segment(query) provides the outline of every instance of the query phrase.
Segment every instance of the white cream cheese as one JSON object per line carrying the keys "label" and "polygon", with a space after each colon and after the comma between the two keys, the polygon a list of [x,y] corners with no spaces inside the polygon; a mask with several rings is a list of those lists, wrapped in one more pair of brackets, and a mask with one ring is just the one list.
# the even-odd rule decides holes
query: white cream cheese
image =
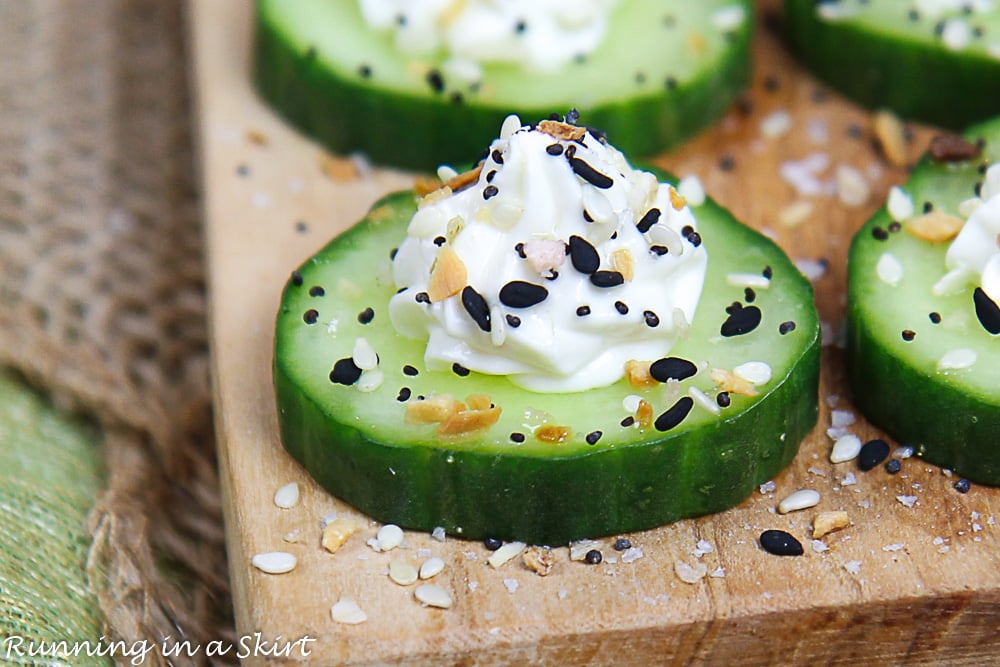
{"label": "white cream cheese", "polygon": [[[650,173],[633,169],[621,153],[582,128],[546,121],[533,129],[510,117],[472,184],[453,193],[446,188],[427,195],[413,218],[392,265],[398,292],[390,301],[390,319],[399,334],[427,340],[425,363],[429,369],[446,369],[455,364],[477,372],[507,376],[519,386],[542,392],[571,392],[610,384],[623,377],[626,360],[663,358],[692,321],[704,281],[707,259],[692,212],[677,192]],[[450,295],[428,298],[436,261],[446,262],[462,266]],[[558,138],[546,132],[577,134],[577,138]]]}
{"label": "white cream cheese", "polygon": [[448,60],[444,67],[453,74],[465,72],[470,80],[477,79],[482,63],[512,63],[537,71],[555,71],[576,57],[589,55],[601,43],[607,30],[608,16],[618,0],[358,0],[365,22],[375,31],[393,31],[397,47],[406,54],[425,56],[444,51]]}
{"label": "white cream cheese", "polygon": [[946,265],[949,272],[933,287],[936,294],[945,294],[961,289],[970,284],[978,286],[995,302],[1000,303],[1000,164],[988,168],[979,198],[962,207],[971,210],[963,227],[950,246],[946,254]]}

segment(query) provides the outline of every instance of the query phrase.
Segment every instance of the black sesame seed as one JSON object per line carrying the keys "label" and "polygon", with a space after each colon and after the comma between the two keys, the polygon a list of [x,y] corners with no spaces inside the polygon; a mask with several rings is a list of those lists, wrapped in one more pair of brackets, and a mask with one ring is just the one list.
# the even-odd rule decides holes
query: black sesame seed
{"label": "black sesame seed", "polygon": [[773,274],[772,268],[770,265],[766,265],[762,272],[762,276],[767,279],[770,280]]}
{"label": "black sesame seed", "polygon": [[755,301],[756,295],[755,291],[750,287],[746,287],[744,290],[744,302],[751,303]]}
{"label": "black sesame seed", "polygon": [[652,363],[649,370],[651,376],[658,381],[664,383],[672,379],[680,381],[693,376],[698,372],[697,366],[689,360],[677,357],[667,357],[656,360]]}
{"label": "black sesame seed", "polygon": [[963,494],[968,493],[971,487],[971,484],[969,480],[965,478],[961,478],[953,484],[953,488],[959,493]]}
{"label": "black sesame seed", "polygon": [[492,159],[496,164],[501,165],[504,163],[503,153],[499,149],[494,149],[491,154]]}
{"label": "black sesame seed", "polygon": [[795,330],[796,326],[795,321],[785,321],[780,324],[778,330],[780,335],[785,335]]}
{"label": "black sesame seed", "polygon": [[590,275],[590,279],[591,283],[598,287],[605,288],[610,288],[624,284],[624,276],[618,271],[601,270],[595,272]]}
{"label": "black sesame seed", "polygon": [[484,298],[475,289],[470,286],[465,286],[461,294],[462,304],[469,315],[476,323],[483,332],[491,332],[491,323],[489,307]]}
{"label": "black sesame seed", "polygon": [[520,326],[521,322],[520,318],[515,315],[509,314],[505,316],[506,323],[512,328],[517,328]]}
{"label": "black sesame seed", "polygon": [[811,98],[814,103],[820,104],[826,102],[828,98],[828,94],[826,90],[820,88],[816,88],[811,94]]}
{"label": "black sesame seed", "polygon": [[523,443],[526,439],[525,434],[518,432],[512,432],[509,437],[512,442],[519,443]]}
{"label": "black sesame seed", "polygon": [[427,73],[426,78],[427,82],[435,93],[442,93],[445,86],[443,77],[440,71],[433,69]]}
{"label": "black sesame seed", "polygon": [[735,167],[735,157],[730,154],[726,154],[720,159],[719,164],[719,168],[723,171],[732,171]]}
{"label": "black sesame seed", "polygon": [[408,401],[411,397],[412,393],[411,389],[407,387],[402,387],[399,391],[398,395],[396,400],[400,402],[404,402]]}
{"label": "black sesame seed", "polygon": [[666,89],[671,91],[676,90],[678,83],[676,78],[672,76],[668,76],[665,80],[665,85]]}
{"label": "black sesame seed", "polygon": [[439,247],[445,244],[447,241],[446,237],[442,236],[438,236],[434,238],[433,243],[437,246]]}
{"label": "black sesame seed", "polygon": [[577,308],[576,311],[576,315],[582,317],[587,316],[591,314],[591,308],[585,305]]}
{"label": "black sesame seed", "polygon": [[482,195],[484,200],[488,200],[495,196],[499,193],[499,189],[494,185],[489,185],[484,188]]}
{"label": "black sesame seed", "polygon": [[403,366],[403,371],[404,375],[411,376],[416,376],[420,373],[416,367],[407,364]]}
{"label": "black sesame seed", "polygon": [[531,283],[524,281],[515,280],[507,283],[499,290],[499,299],[502,304],[512,308],[527,308],[535,305],[545,300],[548,295],[548,291],[544,286]]}
{"label": "black sesame seed", "polygon": [[470,374],[470,370],[457,362],[453,362],[451,369],[457,375],[461,377],[466,377]]}
{"label": "black sesame seed", "polygon": [[590,223],[594,222],[594,220],[590,213],[586,210],[583,210],[583,217],[586,222]]}
{"label": "black sesame seed", "polygon": [[373,308],[367,307],[359,313],[357,317],[358,322],[362,324],[366,325],[372,322],[375,316],[375,312]]}
{"label": "black sesame seed", "polygon": [[653,225],[657,223],[661,215],[661,210],[658,208],[652,208],[644,214],[636,226],[640,233],[646,233]]}
{"label": "black sesame seed", "polygon": [[554,269],[550,269],[549,274],[545,276],[545,279],[551,281],[556,280],[559,276],[559,272]]}
{"label": "black sesame seed", "polygon": [[575,235],[569,237],[569,252],[572,264],[576,270],[584,274],[589,275],[598,270],[600,263],[600,257],[597,251],[591,243],[582,237]]}
{"label": "black sesame seed", "polygon": [[236,174],[241,177],[245,177],[249,175],[250,169],[248,165],[244,164],[239,164],[236,169]]}
{"label": "black sesame seed", "polygon": [[565,147],[564,154],[567,159],[571,158],[575,155],[576,149],[576,145],[570,145]]}
{"label": "black sesame seed", "polygon": [[351,357],[338,359],[328,377],[332,383],[341,384],[349,386],[357,382],[363,371],[356,365]]}
{"label": "black sesame seed", "polygon": [[303,278],[301,274],[297,271],[293,271],[291,275],[291,281],[294,286],[301,286],[303,283]]}
{"label": "black sesame seed", "polygon": [[909,21],[915,23],[920,20],[920,16],[919,12],[915,9],[910,9],[907,13],[907,17]]}
{"label": "black sesame seed", "polygon": [[666,246],[658,245],[651,245],[649,248],[650,252],[657,256],[662,256],[668,254],[669,250]]}
{"label": "black sesame seed", "polygon": [[875,226],[872,231],[872,235],[876,240],[883,241],[887,240],[889,237],[888,231],[883,228],[879,226]]}
{"label": "black sesame seed", "polygon": [[932,323],[937,324],[941,322],[941,314],[935,311],[928,314],[929,319]]}
{"label": "black sesame seed", "polygon": [[490,551],[495,551],[499,549],[503,544],[501,540],[496,538],[486,538],[483,542],[486,549]]}
{"label": "black sesame seed", "polygon": [[762,316],[761,310],[756,306],[752,305],[744,307],[740,304],[733,304],[740,308],[729,308],[729,316],[722,324],[720,330],[721,335],[725,337],[729,337],[746,334],[753,331],[760,324]]}
{"label": "black sesame seed", "polygon": [[414,298],[416,302],[421,303],[430,303],[430,298],[427,292],[422,291],[415,294]]}
{"label": "black sesame seed", "polygon": [[649,310],[644,310],[643,314],[645,322],[648,327],[653,328],[659,326],[660,322],[658,315],[654,312]]}
{"label": "black sesame seed", "polygon": [[296,232],[303,233],[308,231],[308,224],[304,221],[300,220],[295,222],[295,228]]}
{"label": "black sesame seed", "polygon": [[686,240],[694,231],[694,227],[691,225],[684,225],[681,230],[681,236]]}
{"label": "black sesame seed", "polygon": [[773,92],[777,91],[780,87],[780,81],[776,76],[772,75],[767,75],[764,80],[764,86],[765,90],[769,92]]}
{"label": "black sesame seed", "polygon": [[597,430],[590,433],[586,436],[586,442],[590,445],[595,445],[599,441],[603,434],[601,430]]}
{"label": "black sesame seed", "polygon": [[515,251],[521,259],[525,259],[526,255],[524,249],[524,243],[519,241],[514,247]]}
{"label": "black sesame seed", "polygon": [[716,397],[716,401],[719,406],[724,408],[729,406],[731,403],[731,399],[728,392],[723,391],[718,393]]}
{"label": "black sesame seed", "polygon": [[923,213],[931,213],[934,209],[934,203],[928,200],[924,202],[922,207]]}
{"label": "black sesame seed", "polygon": [[626,428],[633,426],[635,422],[635,418],[632,416],[627,416],[621,420],[620,425]]}
{"label": "black sesame seed", "polygon": [[892,221],[888,226],[888,231],[891,233],[896,233],[901,231],[902,227],[901,223],[897,221]]}
{"label": "black sesame seed", "polygon": [[486,175],[486,179],[487,183],[492,183],[498,171],[494,170],[490,170]]}
{"label": "black sesame seed", "polygon": [[558,143],[554,143],[547,146],[546,149],[547,154],[553,156],[558,156],[562,154],[564,150],[563,146]]}
{"label": "black sesame seed", "polygon": [[902,465],[900,460],[895,458],[891,458],[885,465],[885,469],[888,474],[893,475],[898,473],[901,469]]}
{"label": "black sesame seed", "polygon": [[909,342],[915,339],[916,334],[913,330],[906,329],[901,332],[901,336],[903,340]]}
{"label": "black sesame seed", "polygon": [[[569,158],[570,165],[575,174],[587,182],[600,189],[609,189],[613,184],[612,178],[598,171],[587,162],[574,156]],[[565,154],[569,155],[568,150]]]}
{"label": "black sesame seed", "polygon": [[309,295],[312,297],[320,297],[325,295],[325,289],[320,286],[314,286],[309,289]]}
{"label": "black sesame seed", "polygon": [[303,315],[303,321],[307,324],[311,325],[316,323],[318,319],[319,314],[316,309],[308,309]]}
{"label": "black sesame seed", "polygon": [[976,315],[979,321],[985,330],[993,335],[1000,334],[1000,305],[991,299],[981,287],[976,287],[973,293],[973,297]]}
{"label": "black sesame seed", "polygon": [[855,123],[851,123],[847,129],[847,133],[850,138],[857,139],[861,138],[863,135],[863,130],[861,126]]}
{"label": "black sesame seed", "polygon": [[623,302],[619,300],[615,302],[614,306],[618,313],[624,315],[628,313],[629,309],[628,305]]}
{"label": "black sesame seed", "polygon": [[798,556],[803,555],[804,551],[802,544],[793,536],[785,531],[772,529],[762,532],[759,539],[761,547],[770,554],[780,556]]}
{"label": "black sesame seed", "polygon": [[702,242],[702,238],[698,232],[692,232],[687,236],[687,240],[695,247],[700,246]]}
{"label": "black sesame seed", "polygon": [[613,546],[614,550],[619,551],[624,551],[632,547],[631,541],[627,538],[617,538]]}
{"label": "black sesame seed", "polygon": [[359,67],[358,72],[359,76],[366,79],[370,78],[372,74],[372,67],[366,64],[363,64]]}
{"label": "black sesame seed", "polygon": [[594,549],[590,549],[585,555],[584,559],[587,564],[595,565],[602,562],[603,558],[601,551]]}
{"label": "black sesame seed", "polygon": [[977,182],[974,186],[973,190],[976,197],[980,197],[981,195],[983,183],[981,182]]}
{"label": "black sesame seed", "polygon": [[667,431],[677,426],[684,420],[691,410],[693,406],[693,399],[688,396],[684,396],[677,401],[674,405],[657,417],[654,423],[655,428],[659,431]]}
{"label": "black sesame seed", "polygon": [[390,260],[394,260],[396,257],[398,253],[399,248],[397,247],[396,247],[391,249],[389,254]]}
{"label": "black sesame seed", "polygon": [[874,439],[867,442],[862,446],[857,458],[859,470],[868,471],[874,468],[884,461],[889,456],[890,448],[887,442],[881,439]]}

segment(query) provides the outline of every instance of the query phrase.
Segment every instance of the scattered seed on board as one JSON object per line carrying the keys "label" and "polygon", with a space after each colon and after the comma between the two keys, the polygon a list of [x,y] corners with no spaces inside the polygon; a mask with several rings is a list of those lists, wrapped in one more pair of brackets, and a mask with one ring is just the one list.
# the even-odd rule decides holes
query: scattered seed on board
{"label": "scattered seed on board", "polygon": [[491,567],[498,568],[519,555],[525,550],[527,545],[525,543],[515,541],[506,543],[493,552],[487,561]]}
{"label": "scattered seed on board", "polygon": [[251,560],[251,564],[259,570],[269,574],[281,574],[289,572],[294,569],[297,563],[297,559],[293,554],[286,552],[267,552],[254,555]]}
{"label": "scattered seed on board", "polygon": [[385,524],[377,531],[376,538],[377,550],[383,552],[391,550],[399,546],[403,540],[403,531],[398,525],[392,524]]}
{"label": "scattered seed on board", "polygon": [[762,532],[759,539],[761,547],[770,554],[781,556],[798,556],[803,554],[804,550],[801,543],[793,536],[785,531],[772,529]]}
{"label": "scattered seed on board", "polygon": [[276,506],[283,509],[289,509],[295,507],[298,503],[300,498],[299,485],[295,482],[290,482],[277,489],[274,495],[273,501]]}
{"label": "scattered seed on board", "polygon": [[858,467],[863,471],[868,471],[874,468],[884,461],[889,456],[890,448],[888,444],[882,439],[874,439],[867,442],[862,446],[858,456]]}
{"label": "scattered seed on board", "polygon": [[367,620],[367,615],[352,598],[341,597],[331,608],[331,616],[334,622],[350,625],[360,624]]}
{"label": "scattered seed on board", "polygon": [[446,609],[452,607],[452,598],[444,588],[435,584],[423,584],[414,589],[414,595],[417,600],[427,606]]}
{"label": "scattered seed on board", "polygon": [[407,560],[395,559],[389,563],[388,570],[388,576],[394,582],[402,586],[407,586],[411,585],[417,581],[419,576],[417,567]]}
{"label": "scattered seed on board", "polygon": [[784,514],[805,509],[816,506],[820,501],[820,494],[816,490],[810,489],[800,489],[790,494],[781,500],[778,506],[778,513]]}
{"label": "scattered seed on board", "polygon": [[860,438],[852,434],[846,434],[835,441],[829,457],[832,463],[841,463],[855,459],[861,451],[862,445]]}
{"label": "scattered seed on board", "polygon": [[444,560],[439,557],[432,557],[425,560],[420,566],[418,574],[420,579],[424,580],[432,578],[443,571],[445,564]]}

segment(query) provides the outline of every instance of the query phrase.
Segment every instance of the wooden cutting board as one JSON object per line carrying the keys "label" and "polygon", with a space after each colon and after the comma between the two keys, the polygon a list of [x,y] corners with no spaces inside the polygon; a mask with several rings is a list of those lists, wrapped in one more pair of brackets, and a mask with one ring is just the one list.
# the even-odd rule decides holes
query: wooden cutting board
{"label": "wooden cutting board", "polygon": [[[789,470],[775,479],[775,491],[759,492],[731,511],[628,536],[643,556],[626,564],[608,543],[600,566],[569,561],[568,549],[559,548],[552,574],[540,578],[516,560],[493,570],[482,544],[408,531],[402,550],[380,555],[366,545],[378,526],[320,490],[279,445],[270,375],[272,328],[282,285],[292,268],[359,217],[380,194],[412,184],[412,175],[382,170],[357,174],[351,161],[333,160],[283,123],[255,98],[247,77],[252,25],[250,3],[202,0],[189,6],[203,176],[217,428],[231,570],[241,651],[248,664],[263,663],[268,651],[288,652],[276,662],[312,664],[630,664],[702,662],[728,664],[879,661],[918,664],[983,664],[1000,654],[1000,527],[1000,492],[976,486],[965,496],[952,489],[955,478],[916,459],[905,460],[901,474],[856,471],[852,464],[829,463],[831,409],[850,410],[835,344],[824,348],[820,423]],[[762,20],[756,43],[754,84],[744,103],[684,148],[657,160],[676,173],[700,175],[708,191],[743,220],[773,236],[804,267],[822,272],[814,281],[819,309],[832,341],[840,328],[845,290],[844,258],[851,234],[884,200],[890,185],[905,179],[905,171],[887,166],[871,143],[871,117],[806,76],[785,52],[769,20]],[[419,561],[430,555],[442,557],[447,565],[436,579],[455,599],[451,609],[423,608],[410,589],[392,583],[385,574],[393,556]],[[332,513],[359,518],[365,527],[334,555],[319,547],[321,520]],[[840,165],[858,169],[872,190],[862,204],[849,206],[828,191]],[[807,545],[802,558],[779,558],[761,551],[756,538],[769,527],[789,530]],[[818,552],[808,538],[818,510],[847,510],[854,524],[825,538]],[[299,566],[285,575],[267,575],[250,566],[253,554],[280,550],[296,554]],[[774,510],[783,495],[807,486],[822,493],[818,508],[783,516]],[[828,164],[812,176],[822,194],[803,195],[779,174],[781,166]],[[343,596],[355,599],[368,616],[367,622],[350,626],[332,622],[329,608]],[[274,490],[293,480],[301,487],[301,503],[281,510],[273,502]],[[704,564],[711,575],[689,585],[676,574],[676,563]],[[930,131],[913,127],[912,155],[925,147]],[[850,428],[864,440],[879,434],[860,418]],[[779,125],[786,112],[791,129],[779,138],[770,123]],[[806,220],[793,215],[795,206],[812,208]],[[773,14],[774,2],[762,2],[763,15]]]}

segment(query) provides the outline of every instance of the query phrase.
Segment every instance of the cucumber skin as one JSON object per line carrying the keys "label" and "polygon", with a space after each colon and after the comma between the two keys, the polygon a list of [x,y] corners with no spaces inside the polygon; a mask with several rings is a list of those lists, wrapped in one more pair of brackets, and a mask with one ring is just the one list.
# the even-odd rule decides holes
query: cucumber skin
{"label": "cucumber skin", "polygon": [[[656,441],[599,450],[581,455],[546,458],[495,454],[440,446],[400,446],[370,439],[348,425],[332,421],[323,408],[296,385],[275,348],[273,374],[278,405],[281,442],[326,490],[377,520],[427,532],[441,525],[450,534],[472,539],[491,537],[554,545],[578,539],[636,531],[731,508],[788,465],[817,421],[820,342],[817,322],[807,345],[788,376],[743,412],[702,427],[662,434]],[[375,204],[372,210],[406,201],[412,211],[412,195],[398,192]],[[337,241],[351,243],[369,222],[361,222]],[[785,434],[769,443],[757,440],[759,433]],[[790,262],[774,268],[778,271],[796,271]],[[730,215],[716,206],[713,215]],[[760,243],[773,243],[761,235]]]}
{"label": "cucumber skin", "polygon": [[[258,2],[253,55],[253,80],[259,95],[292,125],[336,153],[362,151],[375,163],[415,170],[433,170],[442,164],[464,164],[491,142],[506,116],[514,112],[524,119],[540,119],[568,112],[574,103],[567,99],[565,108],[531,108],[507,105],[454,104],[443,98],[402,94],[341,79],[318,64],[317,60],[298,50],[265,19],[262,3]],[[614,103],[578,109],[586,124],[606,131],[613,144],[626,155],[649,156],[675,146],[718,119],[750,82],[751,21],[746,21],[747,28],[739,32],[721,67],[681,90]]]}
{"label": "cucumber skin", "polygon": [[[867,419],[902,444],[913,446],[918,454],[927,461],[949,469],[978,483],[1000,487],[1000,402],[989,403],[981,398],[964,394],[938,376],[923,372],[887,350],[877,341],[872,324],[865,315],[863,300],[868,289],[865,281],[850,279],[852,265],[859,264],[867,246],[880,241],[873,240],[872,231],[876,226],[886,227],[891,220],[884,206],[854,236],[848,254],[848,292],[845,370],[855,403]],[[1000,118],[970,127],[965,135],[971,142],[984,137],[994,144],[1000,141]],[[914,171],[932,168],[931,161],[926,156]],[[973,178],[964,192],[972,193]],[[945,175],[952,180],[957,176],[952,173]]]}
{"label": "cucumber skin", "polygon": [[906,118],[930,123],[953,129],[962,129],[968,125],[991,117],[1000,111],[1000,62],[979,54],[960,56],[939,45],[916,44],[882,35],[872,35],[850,21],[825,22],[816,17],[815,0],[784,0],[785,33],[797,57],[818,77],[861,104],[872,109],[886,107]]}

